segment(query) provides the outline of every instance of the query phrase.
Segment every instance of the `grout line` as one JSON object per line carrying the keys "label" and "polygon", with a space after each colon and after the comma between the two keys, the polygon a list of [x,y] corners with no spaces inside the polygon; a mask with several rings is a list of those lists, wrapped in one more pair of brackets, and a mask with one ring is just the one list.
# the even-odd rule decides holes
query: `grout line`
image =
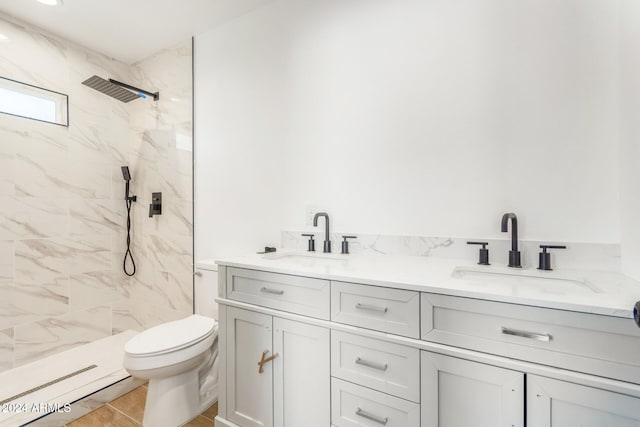
{"label": "grout line", "polygon": [[106,406],[108,406],[115,411],[123,415],[136,423],[136,424],[141,425],[141,422],[135,419],[124,412],[115,407],[111,405],[111,402],[107,403]]}

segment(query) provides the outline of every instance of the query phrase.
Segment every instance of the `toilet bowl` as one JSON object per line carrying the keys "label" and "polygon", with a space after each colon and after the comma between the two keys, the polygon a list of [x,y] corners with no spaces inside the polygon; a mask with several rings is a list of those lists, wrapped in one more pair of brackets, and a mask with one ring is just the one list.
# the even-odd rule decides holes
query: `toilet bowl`
{"label": "toilet bowl", "polygon": [[217,383],[217,372],[214,368],[217,358],[217,322],[211,318],[195,314],[183,319],[162,324],[151,328],[137,335],[125,345],[123,366],[132,376],[149,380],[143,423],[144,427],[177,427],[194,418],[214,403],[218,393],[203,393],[202,387],[208,383]]}

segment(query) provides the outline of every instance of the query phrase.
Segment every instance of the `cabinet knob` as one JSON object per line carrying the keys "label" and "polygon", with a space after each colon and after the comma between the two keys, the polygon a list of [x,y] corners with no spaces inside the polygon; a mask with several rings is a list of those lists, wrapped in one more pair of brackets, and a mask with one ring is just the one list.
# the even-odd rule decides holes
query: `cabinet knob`
{"label": "cabinet knob", "polygon": [[197,271],[192,274],[197,277],[202,277],[203,275],[203,273],[199,271]]}
{"label": "cabinet knob", "polygon": [[634,308],[634,319],[638,327],[640,327],[640,301],[637,301]]}

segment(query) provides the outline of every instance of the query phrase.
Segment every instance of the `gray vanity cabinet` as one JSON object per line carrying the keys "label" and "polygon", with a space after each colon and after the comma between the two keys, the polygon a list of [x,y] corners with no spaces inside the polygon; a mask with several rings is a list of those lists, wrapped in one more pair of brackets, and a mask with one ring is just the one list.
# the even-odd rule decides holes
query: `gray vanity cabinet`
{"label": "gray vanity cabinet", "polygon": [[[226,310],[226,349],[227,353],[226,382],[227,412],[228,420],[242,427],[299,427],[327,427],[330,417],[330,383],[329,356],[330,336],[329,329],[284,319],[229,306]],[[260,373],[260,360],[269,360],[263,364]]]}
{"label": "gray vanity cabinet", "polygon": [[636,427],[640,425],[640,399],[606,390],[538,376],[527,375],[527,426],[532,427]]}
{"label": "gray vanity cabinet", "polygon": [[[387,287],[223,266],[220,272],[220,318],[221,355],[220,404],[216,425],[231,427],[354,427],[359,426],[418,427],[640,427],[640,332],[629,319],[464,297],[421,292],[393,285]],[[263,352],[266,358],[277,356],[264,365],[263,374],[257,368]]]}
{"label": "gray vanity cabinet", "polygon": [[524,397],[525,375],[520,372],[429,352],[421,351],[421,392],[422,396],[421,415],[421,427],[524,427]]}
{"label": "gray vanity cabinet", "polygon": [[227,338],[226,343],[227,361],[226,374],[228,419],[238,425],[245,427],[273,427],[273,364],[264,364],[262,373],[258,372],[257,360],[265,350],[270,357],[273,353],[272,336],[273,318],[267,315],[237,308],[229,307],[226,313],[226,329]]}

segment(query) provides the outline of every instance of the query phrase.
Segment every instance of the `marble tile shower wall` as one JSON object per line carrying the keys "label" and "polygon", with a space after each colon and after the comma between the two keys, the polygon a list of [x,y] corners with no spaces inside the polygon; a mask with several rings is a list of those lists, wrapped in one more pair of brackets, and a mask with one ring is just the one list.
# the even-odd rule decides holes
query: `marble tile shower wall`
{"label": "marble tile shower wall", "polygon": [[[116,305],[114,309],[114,330],[118,332],[123,330],[146,328],[165,321],[177,319],[192,313],[193,299],[193,242],[192,175],[192,44],[190,39],[179,46],[161,51],[133,66],[131,80],[135,84],[150,91],[160,91],[160,102],[137,102],[130,105],[129,153],[133,192],[138,195],[133,218],[134,242],[133,251],[138,269],[133,279],[121,277],[130,291],[129,298]],[[163,202],[162,215],[149,218],[148,213],[152,192],[162,192]]]}
{"label": "marble tile shower wall", "polygon": [[[59,39],[0,14],[0,31],[10,40],[0,43],[0,75],[69,94],[70,124],[68,128],[0,114],[0,372],[124,330],[147,327],[191,312],[191,244],[186,242],[191,236],[190,185],[191,163],[185,165],[171,130],[179,128],[184,136],[179,143],[191,149],[191,70],[184,72],[181,61],[187,54],[191,65],[190,44],[160,53],[165,62],[158,63],[156,57],[131,66]],[[172,69],[162,82],[167,86],[176,85],[181,93],[189,93],[188,105],[157,110],[151,102],[140,101],[124,104],[80,84],[94,74],[155,87],[153,72],[144,73],[145,68],[161,67]],[[133,281],[122,274],[125,218],[124,189],[120,168],[123,164],[130,164],[134,186],[141,199],[134,207],[134,251],[140,274]],[[151,188],[166,195],[168,215],[152,221],[147,216]],[[173,193],[163,187],[162,180],[176,186]],[[180,64],[169,64],[175,58]]]}

